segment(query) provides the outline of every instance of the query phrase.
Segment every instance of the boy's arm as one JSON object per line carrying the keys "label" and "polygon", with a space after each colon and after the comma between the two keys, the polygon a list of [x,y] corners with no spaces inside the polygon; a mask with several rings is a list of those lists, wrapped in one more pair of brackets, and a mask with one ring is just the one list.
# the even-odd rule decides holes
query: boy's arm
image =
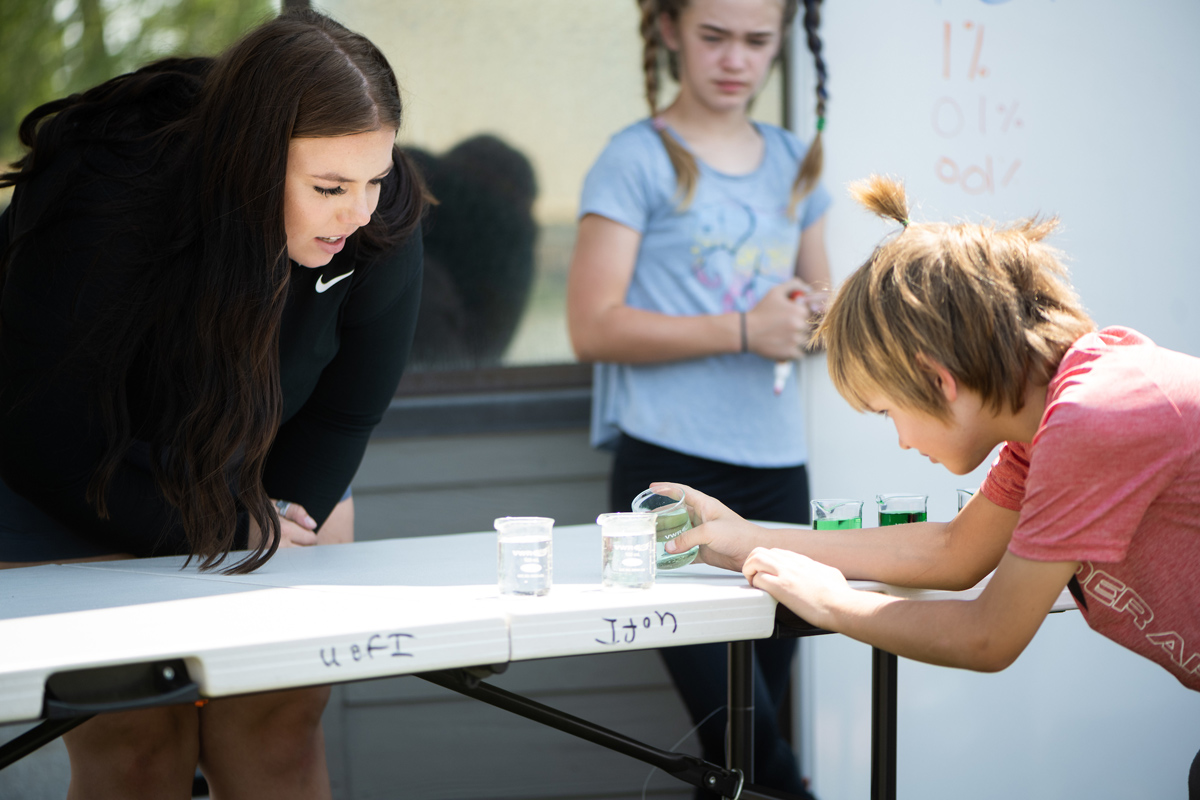
{"label": "boy's arm", "polygon": [[673,552],[681,552],[701,544],[700,559],[707,564],[740,571],[747,556],[755,547],[778,548],[801,553],[821,563],[831,565],[850,578],[875,580],[896,585],[922,588],[960,590],[970,588],[996,567],[1004,555],[1019,513],[999,506],[978,493],[950,523],[920,523],[856,530],[813,531],[792,529],[766,529],[748,522],[716,500],[688,487],[684,488],[696,527],[666,545]]}
{"label": "boy's arm", "polygon": [[978,599],[930,601],[901,599],[850,588],[840,571],[790,551],[757,549],[745,562],[744,572],[753,586],[763,589],[813,625],[849,636],[897,655],[937,665],[993,672],[1007,668],[1024,649],[1079,565],[1075,562],[1036,562],[1007,553]]}

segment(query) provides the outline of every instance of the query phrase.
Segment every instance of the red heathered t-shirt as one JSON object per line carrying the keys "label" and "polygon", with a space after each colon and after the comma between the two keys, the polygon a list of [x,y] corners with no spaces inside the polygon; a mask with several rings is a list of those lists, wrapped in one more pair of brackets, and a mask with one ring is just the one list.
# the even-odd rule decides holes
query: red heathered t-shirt
{"label": "red heathered t-shirt", "polygon": [[1049,386],[1045,411],[1031,445],[1006,442],[980,489],[991,502],[1021,513],[1008,550],[1022,558],[1040,561],[1081,561],[1076,577],[1086,596],[1087,608],[1081,610],[1092,629],[1163,666],[1188,688],[1200,691],[1200,359],[1161,348],[1137,331],[1115,327],[1081,337],[1067,352]]}

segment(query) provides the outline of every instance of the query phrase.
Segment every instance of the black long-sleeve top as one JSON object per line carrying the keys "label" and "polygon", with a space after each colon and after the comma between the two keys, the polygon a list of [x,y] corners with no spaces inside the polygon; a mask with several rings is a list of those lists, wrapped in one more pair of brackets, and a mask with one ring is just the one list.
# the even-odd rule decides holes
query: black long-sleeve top
{"label": "black long-sleeve top", "polygon": [[[136,237],[136,232],[112,231],[111,217],[88,211],[124,192],[90,170],[89,162],[106,154],[63,154],[50,169],[15,190],[11,205],[0,217],[0,254],[40,219],[53,186],[80,186],[67,218],[53,225],[53,235],[15,249],[8,263],[0,304],[0,475],[9,487],[74,531],[112,550],[143,556],[189,551],[176,510],[162,497],[148,469],[148,446],[136,443],[108,485],[108,519],[101,519],[84,496],[107,443],[95,412],[95,373],[71,359],[74,327],[90,317],[121,284],[104,265],[123,257],[122,236]],[[361,461],[371,430],[381,420],[401,376],[413,335],[420,298],[422,253],[419,230],[392,252],[371,259],[361,255],[355,236],[323,269],[292,265],[279,342],[283,413],[263,474],[268,496],[298,502],[321,524],[343,495]],[[138,414],[154,414],[138,402],[151,394],[146,385],[128,385],[133,431],[139,430]]]}

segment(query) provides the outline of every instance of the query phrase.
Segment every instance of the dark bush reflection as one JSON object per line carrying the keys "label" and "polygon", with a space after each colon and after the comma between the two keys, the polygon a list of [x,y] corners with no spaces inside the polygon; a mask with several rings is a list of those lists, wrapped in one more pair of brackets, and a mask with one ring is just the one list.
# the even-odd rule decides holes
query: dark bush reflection
{"label": "dark bush reflection", "polygon": [[417,148],[406,149],[423,173],[437,204],[430,209],[424,228],[425,262],[424,288],[411,359],[411,370],[462,369],[498,365],[525,311],[534,278],[534,250],[539,230],[531,212],[538,189],[530,159],[493,135],[478,135],[463,141],[439,157]]}

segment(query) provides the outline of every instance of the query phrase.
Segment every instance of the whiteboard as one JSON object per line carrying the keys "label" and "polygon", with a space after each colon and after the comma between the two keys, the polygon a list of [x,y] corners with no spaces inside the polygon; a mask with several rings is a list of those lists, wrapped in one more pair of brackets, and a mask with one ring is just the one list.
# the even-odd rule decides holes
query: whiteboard
{"label": "whiteboard", "polygon": [[[1200,355],[1200,316],[1189,307],[1200,282],[1195,230],[1200,216],[1200,195],[1190,183],[1200,177],[1200,124],[1200,4],[1190,0],[991,0],[832,0],[824,4],[822,34],[830,77],[825,180],[839,202],[829,218],[829,249],[836,278],[843,278],[862,262],[882,236],[894,228],[859,209],[845,194],[845,184],[875,171],[903,177],[919,206],[915,219],[1012,219],[1037,213],[1060,215],[1063,229],[1053,242],[1068,254],[1075,285],[1099,325],[1121,323],[1141,330],[1164,346]],[[800,133],[811,131],[811,67],[798,47],[795,105]]]}
{"label": "whiteboard", "polygon": [[[1189,305],[1200,293],[1200,258],[1194,232],[1200,219],[1200,194],[1191,185],[1200,175],[1200,152],[1193,141],[1200,126],[1200,50],[1192,40],[1200,30],[1200,4],[1190,0],[1132,3],[1121,0],[839,0],[823,3],[822,36],[829,73],[825,181],[835,197],[826,228],[834,284],[848,276],[897,225],[874,217],[850,200],[845,186],[876,171],[904,179],[918,220],[1012,220],[1035,214],[1058,214],[1063,226],[1050,242],[1065,253],[1074,285],[1098,325],[1123,324],[1142,331],[1163,346],[1200,356],[1200,317]],[[853,413],[830,386],[822,357],[805,362],[814,496],[870,498],[883,491],[922,491],[930,495],[931,518],[947,519],[955,510],[955,488],[977,486],[985,470],[958,479],[913,453],[899,451],[891,424]],[[812,131],[812,67],[798,38],[793,87],[796,128],[803,136]]]}
{"label": "whiteboard", "polygon": [[[1050,242],[1067,253],[1072,281],[1097,324],[1133,326],[1166,347],[1200,356],[1200,316],[1190,305],[1200,293],[1200,259],[1194,233],[1200,225],[1200,159],[1195,136],[1200,127],[1200,3],[1190,0],[831,0],[823,4],[822,34],[829,74],[825,182],[836,198],[828,219],[828,247],[835,284],[863,263],[877,243],[896,228],[859,208],[846,194],[845,185],[876,171],[905,179],[916,220],[1011,220],[1035,214],[1058,214],[1063,228]],[[1072,779],[1072,796],[1184,798],[1187,767],[1200,742],[1200,696],[1179,686],[1165,671],[1082,629],[1078,641],[1042,632],[1009,673],[977,676],[900,662],[901,698],[921,698],[921,705],[900,708],[900,741],[933,745],[949,730],[980,748],[954,755],[955,770],[986,779],[971,787],[971,797],[1048,797]],[[930,495],[930,519],[947,520],[955,511],[955,488],[977,487],[987,467],[960,478],[899,447],[890,421],[857,414],[832,389],[821,356],[803,364],[809,415],[811,480],[814,496],[871,498],[878,492],[915,491]],[[869,708],[869,698],[837,698],[844,675],[866,668],[862,652],[840,655],[824,640],[805,644],[812,682],[800,719],[843,720],[844,738],[810,737],[804,757],[818,796],[866,796],[869,719],[854,711]],[[1155,724],[1138,727],[1137,735],[1081,736],[1080,697],[1112,696],[1116,688],[1153,712]],[[806,138],[812,132],[812,69],[799,38],[793,70],[795,129]],[[900,797],[958,798],[964,790],[934,760],[924,777],[903,775]],[[983,719],[993,693],[1016,697],[1027,680],[1028,701],[1011,722]],[[1119,703],[1090,709],[1086,729],[1107,718],[1118,729],[1136,722]],[[1042,692],[1030,676],[1067,675],[1072,692]],[[1030,720],[1036,720],[1038,751],[1055,742],[1054,752],[1036,763],[1029,758]],[[1094,651],[1083,673],[1069,666]],[[875,525],[872,507],[863,524]],[[971,687],[954,694],[947,685]]]}

